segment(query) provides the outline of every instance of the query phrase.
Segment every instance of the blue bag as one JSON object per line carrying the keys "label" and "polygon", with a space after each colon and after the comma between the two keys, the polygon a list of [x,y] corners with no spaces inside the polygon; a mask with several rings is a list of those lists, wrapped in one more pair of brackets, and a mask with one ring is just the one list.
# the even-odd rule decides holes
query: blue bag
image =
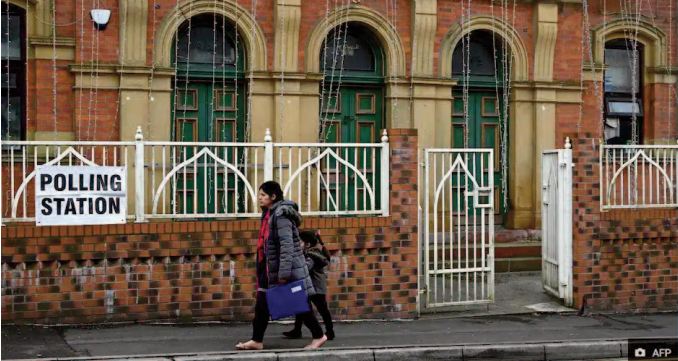
{"label": "blue bag", "polygon": [[303,280],[299,280],[283,285],[275,286],[268,289],[266,295],[268,309],[272,320],[276,320],[287,317],[294,316],[301,313],[309,312],[310,310],[308,299]]}

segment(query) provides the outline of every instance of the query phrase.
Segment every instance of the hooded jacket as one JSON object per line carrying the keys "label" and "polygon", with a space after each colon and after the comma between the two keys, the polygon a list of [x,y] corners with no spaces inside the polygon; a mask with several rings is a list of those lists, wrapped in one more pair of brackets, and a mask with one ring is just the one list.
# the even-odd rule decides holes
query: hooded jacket
{"label": "hooded jacket", "polygon": [[327,274],[326,269],[330,261],[320,249],[316,248],[310,248],[306,253],[306,262],[316,294],[327,294]]}
{"label": "hooded jacket", "polygon": [[298,207],[293,201],[280,201],[273,205],[270,210],[271,214],[269,220],[270,231],[268,239],[266,242],[266,260],[268,267],[268,284],[272,286],[277,284],[281,281],[288,282],[303,280],[306,290],[308,296],[315,295],[315,290],[311,280],[302,249],[302,244],[300,240],[298,228],[301,223],[301,216],[298,211]]}

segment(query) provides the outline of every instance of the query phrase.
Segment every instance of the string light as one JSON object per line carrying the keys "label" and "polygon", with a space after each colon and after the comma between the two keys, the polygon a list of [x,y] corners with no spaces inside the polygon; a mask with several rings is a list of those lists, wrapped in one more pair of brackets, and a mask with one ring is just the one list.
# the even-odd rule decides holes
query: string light
{"label": "string light", "polygon": [[[147,133],[150,137],[151,132],[152,102],[154,102],[153,87],[155,71],[155,46],[151,46],[151,66],[149,79],[148,84],[148,89],[147,100],[148,102],[146,119]],[[156,11],[157,9],[156,0],[153,0],[152,7],[152,19],[151,44],[155,44],[155,36],[157,20]]]}
{"label": "string light", "polygon": [[[84,79],[84,47],[82,42],[84,41],[84,21],[80,20],[80,41],[78,42],[79,52],[79,78],[81,83],[79,87],[78,102],[78,118],[77,135],[77,139],[80,140],[81,138],[81,133],[83,117],[82,113],[83,93],[84,91],[82,83]],[[81,19],[84,19],[85,0],[81,0],[80,5],[81,13],[80,15]]]}
{"label": "string light", "polygon": [[[91,140],[92,119],[93,102],[94,98],[93,98],[94,72],[94,51],[95,47],[94,44],[95,32],[95,28],[93,27],[91,28],[90,51],[90,62],[89,66],[90,70],[89,94],[88,101],[88,113],[87,134],[86,139]],[[95,8],[94,0],[92,0],[92,8]]]}
{"label": "string light", "polygon": [[[324,49],[322,54],[321,67],[321,71],[323,72],[321,81],[320,92],[321,92],[320,97],[319,115],[320,121],[318,134],[319,142],[324,142],[324,130],[325,120],[323,116],[323,112],[325,100],[325,76],[324,74],[326,69],[328,44],[327,40],[326,38],[323,42]],[[326,0],[325,3],[326,7],[325,12],[325,19],[329,19],[329,0]],[[307,57],[310,54],[306,54]]]}
{"label": "string light", "polygon": [[[192,17],[189,17],[188,19],[186,55],[184,83],[184,89],[183,98],[179,100],[182,102],[182,118],[185,119],[186,115],[187,107],[185,103],[185,99],[188,95],[189,83],[190,61],[191,43],[192,21]],[[192,2],[189,1],[189,8],[188,13],[191,14]],[[198,134],[194,134],[195,137]]]}
{"label": "string light", "polygon": [[[320,142],[324,142],[327,135],[334,124],[329,124],[329,130],[326,125],[328,121],[328,113],[330,112],[333,95],[333,88],[336,88],[334,99],[335,108],[339,106],[343,74],[345,52],[348,29],[349,4],[347,0],[347,4],[337,11],[342,11],[339,18],[338,24],[333,31],[333,55],[329,84],[329,92],[328,99],[323,110],[321,107],[321,120],[322,118],[321,129]],[[338,53],[340,53],[338,75],[338,80],[335,84],[334,78],[337,67],[337,59]],[[341,42],[341,49],[337,49],[337,43]],[[324,89],[321,95],[321,99],[325,98]],[[323,63],[323,69],[326,70],[326,63]],[[325,77],[323,70],[323,81]],[[335,8],[337,4],[335,0]],[[338,37],[342,37],[341,41]],[[324,42],[327,43],[327,38]],[[327,46],[324,47],[327,51]]]}
{"label": "string light", "polygon": [[[10,140],[11,138],[10,127],[11,129],[10,122],[12,111],[10,98],[10,58],[9,54],[5,54],[7,60],[5,66],[7,71],[6,82],[6,91],[5,98],[7,102],[6,108],[8,116],[7,117],[7,124],[3,124],[6,128],[6,139]],[[11,37],[11,16],[10,5],[8,1],[6,3],[6,13],[7,11],[6,24],[7,30],[5,34],[7,39],[7,50],[11,49],[12,44]]]}
{"label": "string light", "polygon": [[55,137],[58,130],[57,127],[57,75],[56,52],[56,0],[51,1],[52,13],[52,21],[53,19],[52,28],[52,104],[53,130]]}
{"label": "string light", "polygon": [[[256,52],[252,51],[248,54],[249,62],[250,66],[248,70],[249,72],[249,82],[248,86],[249,90],[248,92],[249,94],[247,99],[248,103],[247,110],[247,119],[245,131],[246,132],[245,139],[250,141],[251,137],[250,132],[251,132],[252,114],[252,100],[254,88],[254,66],[256,63]],[[255,24],[257,20],[257,0],[251,0],[251,12],[252,20],[250,30],[251,37],[255,35],[256,33]]]}
{"label": "string light", "polygon": [[[96,54],[95,69],[96,71],[94,97],[95,95],[94,116],[94,132],[93,137],[97,137],[97,130],[99,109],[98,102],[99,98],[98,95],[99,85],[100,71],[99,67],[100,63],[100,40],[99,31],[96,31]],[[96,8],[100,8],[100,0],[96,0]]]}

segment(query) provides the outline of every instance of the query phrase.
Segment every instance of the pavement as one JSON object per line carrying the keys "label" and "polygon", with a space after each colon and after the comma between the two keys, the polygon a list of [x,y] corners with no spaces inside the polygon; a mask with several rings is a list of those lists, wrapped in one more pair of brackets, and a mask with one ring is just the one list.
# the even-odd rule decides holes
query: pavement
{"label": "pavement", "polygon": [[228,323],[183,325],[165,324],[129,324],[81,327],[53,327],[2,325],[2,359],[86,359],[175,361],[222,360],[371,360],[506,360],[582,360],[586,359],[615,360],[626,359],[627,339],[632,338],[678,338],[678,313],[607,315],[578,316],[574,313],[556,314],[531,313],[514,315],[489,315],[472,317],[422,318],[416,320],[340,322],[335,326],[336,338],[319,351],[306,351],[300,350],[311,338],[305,329],[305,339],[289,340],[283,338],[281,332],[289,329],[290,324],[272,323],[266,333],[264,352],[234,352],[234,346],[238,341],[247,340],[252,332],[248,323]]}

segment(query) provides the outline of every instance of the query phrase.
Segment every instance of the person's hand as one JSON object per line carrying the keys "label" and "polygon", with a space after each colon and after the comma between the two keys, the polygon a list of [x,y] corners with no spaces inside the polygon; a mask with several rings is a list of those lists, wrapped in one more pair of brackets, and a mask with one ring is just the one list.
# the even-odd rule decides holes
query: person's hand
{"label": "person's hand", "polygon": [[281,279],[278,280],[278,285],[283,285],[287,284],[287,280]]}

